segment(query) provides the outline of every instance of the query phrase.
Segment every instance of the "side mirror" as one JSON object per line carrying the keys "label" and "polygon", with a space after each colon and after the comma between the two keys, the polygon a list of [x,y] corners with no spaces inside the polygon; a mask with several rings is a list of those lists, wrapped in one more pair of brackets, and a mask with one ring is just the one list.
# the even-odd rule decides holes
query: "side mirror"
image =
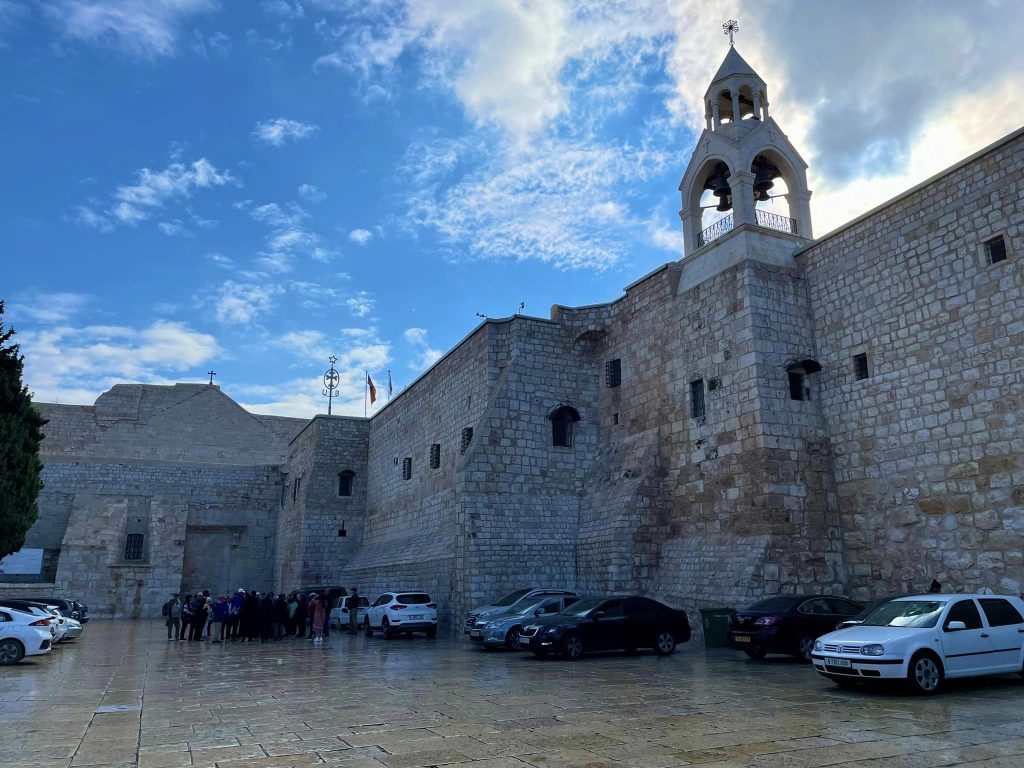
{"label": "side mirror", "polygon": [[967,629],[965,622],[961,621],[951,621],[946,624],[945,629],[947,631],[962,631]]}
{"label": "side mirror", "polygon": [[595,622],[603,618],[607,615],[605,611],[598,611],[593,614],[592,618]]}

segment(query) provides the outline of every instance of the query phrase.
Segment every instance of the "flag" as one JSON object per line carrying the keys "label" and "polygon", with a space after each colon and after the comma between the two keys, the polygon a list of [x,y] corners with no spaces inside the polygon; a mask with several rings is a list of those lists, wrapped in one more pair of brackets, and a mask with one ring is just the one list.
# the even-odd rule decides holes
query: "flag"
{"label": "flag", "polygon": [[374,404],[376,399],[377,394],[377,390],[373,382],[368,373],[367,374],[367,385],[369,389],[370,405]]}
{"label": "flag", "polygon": [[393,386],[391,372],[389,369],[388,374],[388,385],[387,389],[388,395],[389,402],[393,393]]}

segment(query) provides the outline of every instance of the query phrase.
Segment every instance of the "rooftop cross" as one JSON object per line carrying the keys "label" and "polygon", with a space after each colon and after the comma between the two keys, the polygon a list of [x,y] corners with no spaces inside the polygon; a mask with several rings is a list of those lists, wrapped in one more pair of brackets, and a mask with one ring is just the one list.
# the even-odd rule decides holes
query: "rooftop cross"
{"label": "rooftop cross", "polygon": [[737,20],[728,20],[723,26],[723,33],[729,36],[730,43],[730,47],[734,47],[734,34],[739,31],[739,26]]}
{"label": "rooftop cross", "polygon": [[208,371],[208,375],[210,376],[210,380],[209,384],[211,385],[213,384],[213,380],[216,374],[215,370],[210,369],[212,370]]}

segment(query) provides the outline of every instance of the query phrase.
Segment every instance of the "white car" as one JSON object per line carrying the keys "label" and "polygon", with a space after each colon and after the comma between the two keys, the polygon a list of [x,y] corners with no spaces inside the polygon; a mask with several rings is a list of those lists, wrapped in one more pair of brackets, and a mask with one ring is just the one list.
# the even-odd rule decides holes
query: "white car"
{"label": "white car", "polygon": [[51,620],[47,617],[41,617],[31,613],[9,608],[0,608],[0,666],[16,664],[25,656],[44,654],[50,651],[52,644]]}
{"label": "white car", "polygon": [[930,594],[898,598],[881,606],[857,626],[832,632],[817,639],[811,656],[815,670],[844,687],[873,680],[905,680],[915,691],[925,694],[936,694],[942,687],[944,679],[1004,673],[1024,673],[1024,600],[1011,596],[972,594]]}
{"label": "white car", "polygon": [[[330,614],[330,618],[332,626],[342,629],[348,629],[350,622],[349,609],[345,606],[350,597],[341,597],[339,600],[339,605],[331,610]],[[369,606],[369,599],[364,596],[358,596],[357,621],[357,626],[364,626],[366,612]]]}
{"label": "white car", "polygon": [[401,632],[408,635],[416,631],[421,631],[431,638],[435,637],[437,629],[437,606],[426,592],[418,590],[396,590],[386,592],[379,596],[367,610],[363,624],[364,631],[367,637],[373,636],[374,631],[380,631],[385,640]]}

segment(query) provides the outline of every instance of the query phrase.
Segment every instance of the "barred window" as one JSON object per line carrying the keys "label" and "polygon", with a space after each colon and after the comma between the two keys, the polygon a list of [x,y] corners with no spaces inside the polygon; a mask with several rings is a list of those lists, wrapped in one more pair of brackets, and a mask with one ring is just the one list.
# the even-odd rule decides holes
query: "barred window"
{"label": "barred window", "polygon": [[705,387],[703,379],[697,379],[690,382],[690,413],[692,418],[702,418],[706,415],[705,396]]}
{"label": "barred window", "polygon": [[127,534],[124,552],[124,560],[129,561],[135,561],[143,559],[144,534]]}
{"label": "barred window", "polygon": [[461,432],[460,453],[465,454],[473,439],[473,427],[464,427]]}
{"label": "barred window", "polygon": [[613,388],[621,385],[621,359],[617,358],[606,362],[605,370],[606,384],[607,388]]}
{"label": "barred window", "polygon": [[439,443],[431,444],[430,453],[430,468],[437,469],[440,465],[440,451],[441,447]]}
{"label": "barred window", "polygon": [[343,470],[338,477],[339,481],[338,494],[341,497],[349,497],[353,495],[353,488],[355,473],[349,470]]}
{"label": "barred window", "polygon": [[412,457],[406,457],[403,459],[402,470],[402,475],[404,480],[410,480],[412,475]]}

